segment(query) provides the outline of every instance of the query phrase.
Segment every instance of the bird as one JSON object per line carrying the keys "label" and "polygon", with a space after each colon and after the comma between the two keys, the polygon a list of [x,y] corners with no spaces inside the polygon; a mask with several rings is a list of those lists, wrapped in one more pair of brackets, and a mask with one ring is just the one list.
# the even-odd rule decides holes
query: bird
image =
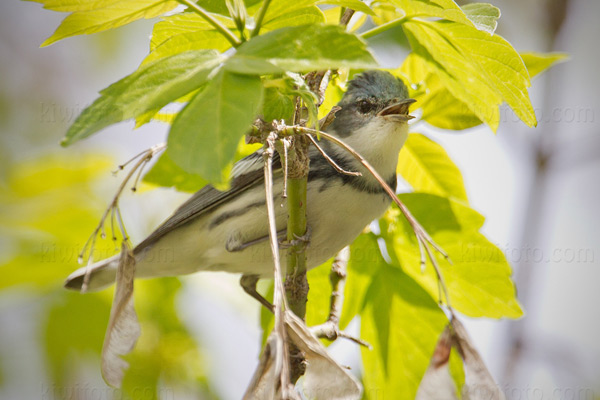
{"label": "bird", "polygon": [[[209,184],[195,193],[155,230],[133,249],[136,278],[146,278],[183,275],[203,271],[223,271],[242,274],[243,278],[258,279],[273,276],[273,261],[270,245],[264,186],[264,166],[263,149],[259,149],[236,163],[232,168],[230,189],[221,192]],[[320,147],[338,166],[347,171],[359,172],[360,176],[341,173],[312,145],[309,149],[309,168],[306,205],[307,227],[310,233],[305,251],[307,269],[313,268],[325,262],[354,241],[369,224],[383,214],[392,202],[389,196],[363,165],[344,149],[329,142],[321,141]],[[370,70],[355,75],[349,82],[333,121],[327,128],[327,132],[343,141],[363,156],[395,191],[397,183],[396,169],[400,151],[408,136],[409,106],[416,101],[408,97],[408,89],[402,80],[386,71]],[[118,255],[75,270],[66,280],[65,288],[82,291],[85,273],[90,269],[86,291],[102,290],[115,282],[119,259]],[[275,217],[278,234],[286,234],[287,214],[283,192],[283,175],[280,156],[275,152],[273,159],[273,177],[274,197],[283,207],[276,207]]]}

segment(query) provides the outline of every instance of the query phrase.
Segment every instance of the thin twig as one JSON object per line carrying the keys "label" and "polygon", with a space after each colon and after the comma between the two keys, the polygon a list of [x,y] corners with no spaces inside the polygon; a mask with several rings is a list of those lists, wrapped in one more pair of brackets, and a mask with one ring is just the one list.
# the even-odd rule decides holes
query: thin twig
{"label": "thin twig", "polygon": [[339,173],[351,176],[362,176],[362,173],[353,171],[349,171],[345,170],[336,163],[320,146],[312,135],[308,134],[306,135],[312,143],[333,168]]}
{"label": "thin twig", "polygon": [[343,303],[343,298],[347,266],[350,254],[350,250],[347,246],[338,253],[332,264],[330,275],[330,281],[332,286],[332,290],[330,304],[330,311],[327,321],[322,324],[310,328],[311,333],[317,337],[322,338],[326,338],[330,340],[334,340],[340,337],[348,339],[358,344],[371,349],[371,345],[362,339],[354,337],[340,330],[339,325]]}
{"label": "thin twig", "polygon": [[[273,183],[272,160],[275,149],[275,141],[277,138],[276,132],[271,132],[266,140],[264,152],[263,151],[264,162],[265,190],[270,242],[274,264],[274,286],[273,309],[275,320],[275,330],[280,337],[283,343],[286,343],[286,331],[284,321],[284,304],[287,309],[285,293],[281,276],[281,267],[275,217],[275,212],[273,198]],[[288,352],[287,350],[282,353],[283,359],[280,381],[283,398],[287,398],[286,393],[290,384],[290,376],[289,367]]]}
{"label": "thin twig", "polygon": [[[426,243],[422,243],[426,250],[435,272],[438,279],[438,288],[440,293],[438,295],[440,303],[442,298],[442,290],[446,301],[447,307],[452,310],[449,293],[442,273],[435,257],[432,253],[430,247]],[[420,241],[423,239],[419,238],[417,239]]]}
{"label": "thin twig", "polygon": [[147,153],[148,150],[147,149],[142,151],[141,152],[134,156],[124,163],[119,165],[118,164],[117,170],[113,171],[113,175],[117,175],[119,171],[121,171],[129,164],[143,155]]}
{"label": "thin twig", "polygon": [[196,3],[189,0],[176,0],[179,2],[191,8],[195,12],[203,18],[225,37],[229,41],[233,47],[238,47],[242,42],[234,35],[232,31],[215,18],[208,12]]}
{"label": "thin twig", "polygon": [[355,10],[348,8],[347,8],[342,16],[341,15],[340,21],[340,25],[345,26],[349,25],[348,24],[355,12]]}
{"label": "thin twig", "polygon": [[117,240],[114,228],[115,219],[120,228],[123,240],[127,241],[128,239],[121,214],[118,206],[119,198],[129,181],[140,167],[148,162],[152,157],[166,148],[166,143],[161,143],[139,154],[125,163],[118,167],[120,169],[137,158],[139,158],[123,180],[109,205],[105,210],[101,218],[99,223],[84,245],[77,259],[82,263],[89,247],[89,252],[87,260],[87,268],[83,279],[82,292],[86,292],[91,274],[90,264],[91,265],[97,236],[100,233],[104,234],[105,230],[105,222],[110,212],[111,231],[113,240]]}
{"label": "thin twig", "polygon": [[144,158],[144,162],[141,163],[139,169],[138,167],[138,172],[133,185],[131,188],[132,191],[135,192],[137,191],[137,187],[141,177],[144,169],[147,164],[148,164],[149,160],[148,158]]}
{"label": "thin twig", "polygon": [[254,37],[258,35],[262,26],[262,23],[265,15],[270,4],[271,0],[263,0],[263,2],[260,9],[259,10],[255,19],[255,26],[252,32],[250,37]]}
{"label": "thin twig", "polygon": [[283,199],[287,198],[288,175],[289,170],[288,169],[288,152],[291,145],[290,141],[288,138],[285,138],[281,139],[283,145],[284,155],[283,153],[284,159],[283,166],[284,164],[283,173],[283,186],[282,195]]}

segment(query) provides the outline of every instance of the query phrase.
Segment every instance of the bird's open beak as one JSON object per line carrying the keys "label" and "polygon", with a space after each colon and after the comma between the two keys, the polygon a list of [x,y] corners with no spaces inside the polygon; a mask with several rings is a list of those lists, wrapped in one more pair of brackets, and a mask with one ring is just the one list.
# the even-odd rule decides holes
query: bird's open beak
{"label": "bird's open beak", "polygon": [[415,117],[408,114],[408,110],[410,105],[417,101],[414,99],[405,99],[389,106],[384,109],[377,114],[378,116],[382,116],[388,119],[405,122]]}

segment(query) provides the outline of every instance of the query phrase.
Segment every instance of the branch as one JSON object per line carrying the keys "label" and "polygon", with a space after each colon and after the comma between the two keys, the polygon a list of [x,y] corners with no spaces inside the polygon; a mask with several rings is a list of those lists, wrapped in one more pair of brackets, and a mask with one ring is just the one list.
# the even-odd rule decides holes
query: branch
{"label": "branch", "polygon": [[[272,132],[266,139],[264,155],[265,192],[269,227],[269,234],[270,242],[274,264],[274,288],[273,309],[275,320],[274,330],[285,344],[287,335],[284,320],[284,312],[283,307],[286,302],[284,289],[281,277],[281,267],[279,255],[279,250],[275,217],[275,211],[273,199],[273,185],[272,158],[274,153],[275,141],[277,138],[276,133]],[[283,351],[282,357],[283,357],[281,369],[280,382],[283,398],[287,398],[286,393],[290,385],[289,364],[289,356],[288,351]]]}
{"label": "branch", "polygon": [[350,255],[350,251],[347,246],[338,253],[332,264],[330,276],[330,280],[332,287],[329,316],[326,322],[320,325],[314,326],[310,328],[312,334],[320,338],[325,338],[333,341],[340,337],[346,338],[358,344],[371,349],[371,345],[365,341],[358,338],[353,337],[339,329],[339,324],[342,310],[344,289],[347,265]]}
{"label": "branch", "polygon": [[355,10],[348,8],[347,8],[343,14],[340,19],[340,25],[345,26],[343,27],[347,26],[350,20],[354,14],[355,12]]}
{"label": "branch", "polygon": [[215,18],[207,11],[197,4],[189,0],[176,0],[184,5],[186,5],[203,18],[225,37],[229,41],[233,47],[237,47],[242,43],[228,28]]}

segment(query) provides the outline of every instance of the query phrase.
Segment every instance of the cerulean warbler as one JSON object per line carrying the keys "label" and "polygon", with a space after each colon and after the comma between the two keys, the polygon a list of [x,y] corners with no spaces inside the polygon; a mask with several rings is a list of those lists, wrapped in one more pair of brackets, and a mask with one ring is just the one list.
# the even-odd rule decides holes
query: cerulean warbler
{"label": "cerulean warbler", "polygon": [[[265,202],[263,162],[262,150],[258,150],[236,163],[232,171],[231,189],[223,192],[208,185],[197,192],[133,250],[136,260],[135,275],[143,278],[181,275],[202,271],[224,271],[264,277],[271,276],[273,271],[272,255],[268,239],[268,226]],[[343,170],[361,172],[361,177],[339,173],[312,145],[309,151],[310,161],[307,194],[307,224],[310,231],[310,242],[306,247],[307,267],[312,268],[323,263],[352,242],[371,221],[381,216],[390,204],[390,198],[365,168],[345,150],[324,140],[320,146]],[[340,108],[327,132],[339,138],[356,150],[370,163],[392,188],[396,187],[396,167],[400,150],[408,136],[408,106],[415,101],[408,98],[408,90],[401,80],[384,71],[368,71],[358,75],[349,82],[348,89],[339,104]],[[67,278],[66,288],[81,290],[86,269],[90,268],[88,291],[98,290],[114,283],[119,259],[115,256],[76,271]],[[274,195],[277,202],[282,199],[282,179],[281,162],[276,153],[274,160]],[[276,207],[277,230],[285,235],[287,216],[287,207]]]}

